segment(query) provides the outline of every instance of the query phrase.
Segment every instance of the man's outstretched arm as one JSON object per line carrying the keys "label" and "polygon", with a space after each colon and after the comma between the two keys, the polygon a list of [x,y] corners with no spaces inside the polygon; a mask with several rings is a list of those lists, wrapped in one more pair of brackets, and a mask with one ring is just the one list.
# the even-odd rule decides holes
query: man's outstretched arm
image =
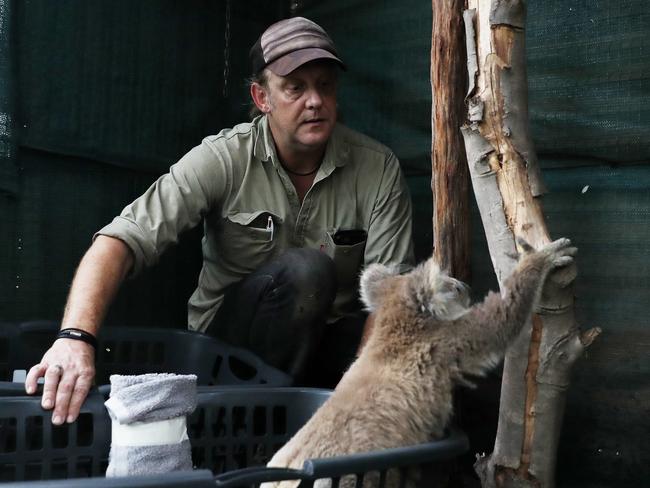
{"label": "man's outstretched arm", "polygon": [[[121,240],[107,236],[99,235],[82,259],[74,278],[68,298],[62,322],[62,328],[75,327],[96,336],[108,307],[133,264],[133,256],[128,246]],[[32,394],[36,391],[37,381],[41,376],[45,378],[42,402],[43,408],[48,409],[54,408],[52,423],[73,422],[78,416],[80,408],[90,389],[95,375],[95,352],[92,345],[82,341],[62,338],[56,340],[37,365],[31,368],[25,381],[26,392]]]}

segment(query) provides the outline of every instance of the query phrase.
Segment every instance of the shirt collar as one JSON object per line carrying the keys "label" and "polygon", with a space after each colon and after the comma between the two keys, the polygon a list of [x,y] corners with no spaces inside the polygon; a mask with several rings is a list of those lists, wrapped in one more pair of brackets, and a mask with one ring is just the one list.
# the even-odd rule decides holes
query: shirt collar
{"label": "shirt collar", "polygon": [[[329,175],[335,168],[345,166],[349,160],[350,154],[350,149],[343,132],[342,126],[337,123],[328,142],[322,164],[321,169]],[[269,126],[267,116],[263,115],[257,117],[253,120],[253,124],[257,126],[256,136],[254,146],[254,156],[264,162],[271,160],[276,167],[278,162],[275,146]]]}
{"label": "shirt collar", "polygon": [[254,157],[264,162],[265,162],[272,158],[275,154],[275,149],[272,137],[268,125],[268,121],[266,115],[261,115],[252,120],[253,125],[257,127],[254,146]]}

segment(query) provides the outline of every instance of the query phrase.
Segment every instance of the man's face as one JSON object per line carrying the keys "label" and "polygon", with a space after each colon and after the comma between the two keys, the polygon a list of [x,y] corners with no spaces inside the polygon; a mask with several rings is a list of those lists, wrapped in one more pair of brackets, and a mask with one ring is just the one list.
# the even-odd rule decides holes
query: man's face
{"label": "man's face", "polygon": [[324,148],[336,123],[337,111],[336,95],[337,81],[337,69],[334,64],[321,61],[314,61],[305,64],[284,77],[269,72],[267,90],[269,111],[267,112],[272,133],[281,153],[285,151],[301,152]]}

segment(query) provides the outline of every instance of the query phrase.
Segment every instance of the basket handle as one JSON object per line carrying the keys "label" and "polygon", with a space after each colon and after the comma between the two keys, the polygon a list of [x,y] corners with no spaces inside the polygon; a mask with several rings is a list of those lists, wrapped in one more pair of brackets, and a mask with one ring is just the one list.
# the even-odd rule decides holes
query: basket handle
{"label": "basket handle", "polygon": [[[38,383],[36,392],[32,395],[28,395],[25,390],[24,382],[0,381],[0,397],[10,396],[32,396],[37,397],[42,395],[44,386],[42,383]],[[92,387],[89,391],[87,398],[97,395],[100,398],[107,398],[110,393],[110,385],[101,385],[98,387]]]}
{"label": "basket handle", "polygon": [[425,444],[385,449],[374,451],[343,455],[333,457],[306,459],[303,469],[316,478],[326,478],[339,476],[343,473],[363,473],[375,470],[383,470],[405,466],[410,466],[443,461],[453,458],[467,451],[469,447],[467,436],[459,429],[455,427],[450,427],[447,432],[447,437],[440,440]]}
{"label": "basket handle", "polygon": [[248,484],[288,480],[301,480],[310,478],[311,474],[308,471],[285,468],[277,468],[260,466],[234,470],[214,477],[215,485],[220,488],[224,488],[237,487]]}
{"label": "basket handle", "polygon": [[36,320],[38,321],[23,322],[18,325],[19,330],[24,333],[49,333],[56,334],[60,328],[60,324],[58,322],[42,320]]}
{"label": "basket handle", "polygon": [[[0,381],[0,396],[26,396],[27,394],[25,390],[24,382],[4,381]],[[38,394],[42,394],[43,385],[37,385],[37,390]]]}

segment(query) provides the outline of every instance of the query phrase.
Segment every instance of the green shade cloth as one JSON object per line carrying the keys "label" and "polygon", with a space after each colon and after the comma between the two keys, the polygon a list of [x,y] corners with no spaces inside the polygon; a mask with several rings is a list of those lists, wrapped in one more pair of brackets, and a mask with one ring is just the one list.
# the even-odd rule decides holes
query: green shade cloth
{"label": "green shade cloth", "polygon": [[[244,79],[249,73],[247,51],[265,27],[288,12],[289,8],[322,24],[332,36],[348,69],[343,75],[339,101],[346,124],[392,147],[403,165],[414,202],[414,232],[417,257],[425,258],[431,251],[430,136],[431,97],[429,79],[431,2],[375,0],[212,0],[56,0],[32,0],[28,2],[0,1],[0,118],[13,114],[13,135],[0,141],[0,320],[60,319],[71,277],[94,232],[107,223],[201,138],[245,120],[248,100]],[[601,326],[605,332],[576,366],[569,395],[558,468],[558,487],[576,488],[647,486],[650,393],[648,356],[650,187],[650,35],[650,9],[644,0],[549,0],[528,3],[527,45],[531,130],[549,192],[543,202],[552,236],[570,235],[579,247],[576,313],[582,326]],[[195,287],[200,265],[201,229],[197,228],[162,256],[160,264],[124,286],[109,314],[107,324],[185,326],[187,299]],[[478,295],[495,284],[479,220],[473,215],[472,285]],[[15,42],[7,42],[6,19]]]}
{"label": "green shade cloth", "polygon": [[528,2],[527,50],[531,128],[538,151],[542,154],[596,158],[608,162],[647,162],[650,158],[650,38],[648,31],[650,12],[647,2],[636,0],[602,1],[597,2],[552,0],[541,2]]}
{"label": "green shade cloth", "polygon": [[14,196],[18,190],[18,172],[16,163],[15,118],[15,95],[14,91],[15,83],[14,77],[15,73],[14,57],[15,45],[12,41],[14,28],[13,21],[13,2],[9,0],[0,0],[0,194],[10,195]]}
{"label": "green shade cloth", "polygon": [[22,131],[20,145],[44,151],[86,158],[140,170],[162,172],[204,136],[241,121],[245,117],[247,92],[244,80],[249,74],[247,50],[268,22],[282,12],[280,2],[191,0],[182,2],[150,0],[131,0],[53,1],[20,2],[18,16]]}

